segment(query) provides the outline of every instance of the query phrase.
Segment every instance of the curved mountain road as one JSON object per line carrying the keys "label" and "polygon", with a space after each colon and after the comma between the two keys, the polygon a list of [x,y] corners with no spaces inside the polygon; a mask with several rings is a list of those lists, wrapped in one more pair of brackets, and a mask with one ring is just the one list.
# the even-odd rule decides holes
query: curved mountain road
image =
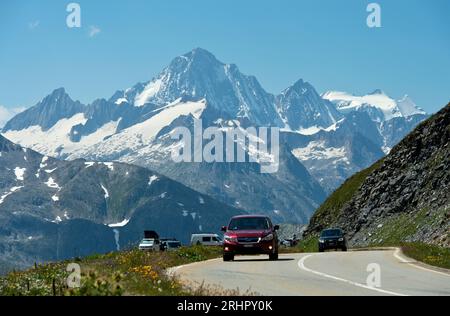
{"label": "curved mountain road", "polygon": [[286,254],[280,255],[280,261],[268,261],[267,256],[247,256],[237,257],[235,262],[223,262],[221,258],[174,268],[173,271],[184,283],[195,287],[203,283],[213,287],[218,286],[224,289],[233,290],[239,289],[240,293],[250,292],[265,296],[275,296],[279,295],[296,296],[317,295],[324,296],[333,295],[342,296],[396,295],[400,296],[417,295],[450,295],[450,274],[446,271],[435,270],[416,263],[411,259],[405,257],[397,250],[379,251],[332,252],[304,254]]}

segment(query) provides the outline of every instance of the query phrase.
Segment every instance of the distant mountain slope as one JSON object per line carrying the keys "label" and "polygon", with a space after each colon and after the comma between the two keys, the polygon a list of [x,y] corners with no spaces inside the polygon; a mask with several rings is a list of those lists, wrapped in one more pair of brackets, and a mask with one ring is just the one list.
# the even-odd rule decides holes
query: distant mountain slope
{"label": "distant mountain slope", "polygon": [[231,216],[245,212],[220,203],[209,197],[186,187],[181,184],[147,169],[120,163],[104,163],[88,162],[84,160],[63,161],[41,155],[34,151],[14,144],[0,135],[0,261],[9,263],[17,268],[31,265],[35,261],[59,260],[99,252],[105,252],[135,244],[142,236],[144,230],[154,229],[162,236],[175,237],[186,243],[189,239],[191,233],[203,231],[219,231],[221,226],[227,222]]}
{"label": "distant mountain slope", "polygon": [[449,233],[450,225],[450,103],[443,109],[421,124],[395,147],[389,155],[368,169],[357,174],[345,182],[318,210],[312,218],[304,236],[312,236],[327,227],[338,226],[347,231],[351,246],[361,246],[397,243],[401,241],[417,241],[449,247],[450,243]]}
{"label": "distant mountain slope", "polygon": [[347,116],[334,124],[329,128],[317,131],[308,135],[304,135],[297,133],[283,133],[284,141],[292,146],[292,151],[295,157],[302,162],[312,175],[316,178],[327,193],[331,193],[345,181],[348,177],[361,170],[366,168],[385,155],[381,148],[383,140],[378,131],[377,127],[366,113],[362,112],[350,112]]}
{"label": "distant mountain slope", "polygon": [[323,98],[333,103],[339,112],[345,115],[354,112],[366,113],[377,127],[383,140],[382,149],[386,154],[419,123],[428,117],[425,111],[418,107],[407,94],[402,99],[398,100],[393,99],[380,89],[377,89],[373,92],[363,96],[352,95],[344,92],[332,91],[328,91],[322,95]]}
{"label": "distant mountain slope", "polygon": [[[146,128],[141,127],[145,125],[137,125],[111,137],[98,146],[81,153],[75,153],[70,159],[81,157],[93,160],[118,160],[128,163],[146,167],[160,172],[171,178],[227,204],[261,213],[269,214],[277,221],[282,221],[306,223],[313,212],[326,197],[325,193],[322,188],[290,151],[287,145],[281,143],[279,170],[275,174],[261,173],[261,166],[257,163],[249,163],[248,155],[245,163],[204,162],[200,163],[189,162],[179,163],[173,162],[171,156],[173,148],[178,148],[182,145],[179,141],[170,139],[171,131],[177,126],[188,127],[193,134],[193,124],[194,116],[190,114],[179,118],[157,133],[156,139],[151,138],[154,134],[148,131],[163,120],[156,120],[151,124],[145,123]],[[220,122],[220,127],[226,128],[235,123],[234,121]],[[121,146],[125,141],[129,146]]]}

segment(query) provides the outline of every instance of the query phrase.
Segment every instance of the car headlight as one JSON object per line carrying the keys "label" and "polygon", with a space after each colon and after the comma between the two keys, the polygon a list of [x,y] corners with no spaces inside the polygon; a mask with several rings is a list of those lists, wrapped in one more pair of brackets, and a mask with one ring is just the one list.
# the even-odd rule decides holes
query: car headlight
{"label": "car headlight", "polygon": [[323,239],[319,239],[320,244],[321,243],[324,243],[324,240]]}
{"label": "car headlight", "polygon": [[224,236],[224,240],[228,242],[237,242],[237,237],[228,236]]}
{"label": "car headlight", "polygon": [[261,239],[261,241],[269,241],[273,240],[274,237],[273,234],[270,234]]}
{"label": "car headlight", "polygon": [[340,243],[341,242],[344,241],[344,238],[339,238]]}

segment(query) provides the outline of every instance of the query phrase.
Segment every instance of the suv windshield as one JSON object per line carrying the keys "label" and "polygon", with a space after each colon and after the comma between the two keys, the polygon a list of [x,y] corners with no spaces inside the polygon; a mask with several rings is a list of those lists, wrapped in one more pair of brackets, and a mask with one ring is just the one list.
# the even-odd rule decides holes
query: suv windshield
{"label": "suv windshield", "polygon": [[229,230],[235,231],[242,230],[266,230],[270,228],[270,225],[268,219],[263,217],[246,217],[242,218],[238,218],[232,219],[229,225]]}
{"label": "suv windshield", "polygon": [[342,236],[342,231],[339,229],[329,229],[331,230],[326,230],[321,233],[321,237],[327,237]]}

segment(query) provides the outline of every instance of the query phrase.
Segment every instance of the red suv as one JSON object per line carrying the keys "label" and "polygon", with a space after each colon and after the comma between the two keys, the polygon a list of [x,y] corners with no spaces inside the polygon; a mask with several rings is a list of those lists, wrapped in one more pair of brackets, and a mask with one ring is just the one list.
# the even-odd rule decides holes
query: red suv
{"label": "red suv", "polygon": [[245,215],[233,217],[230,221],[229,225],[221,228],[225,232],[224,236],[223,257],[223,261],[233,261],[235,255],[254,254],[268,254],[270,260],[278,260],[278,245],[279,245],[277,233],[279,226],[277,225],[273,225],[269,217],[257,215]]}

